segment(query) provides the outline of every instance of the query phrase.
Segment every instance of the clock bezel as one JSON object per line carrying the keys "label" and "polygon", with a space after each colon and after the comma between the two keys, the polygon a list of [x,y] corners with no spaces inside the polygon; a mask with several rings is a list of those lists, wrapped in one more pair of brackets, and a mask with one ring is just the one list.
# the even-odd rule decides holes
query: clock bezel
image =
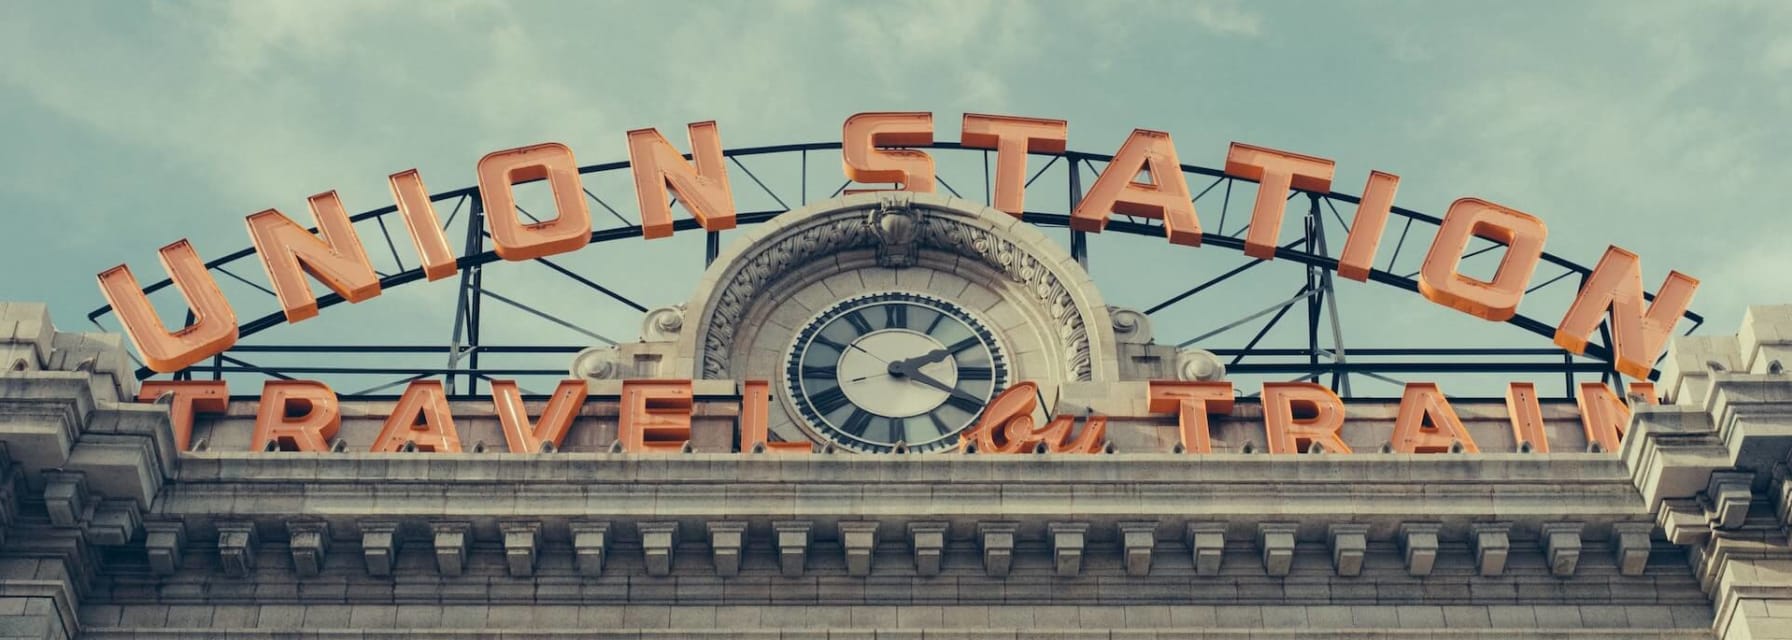
{"label": "clock bezel", "polygon": [[[833,303],[814,315],[797,329],[784,354],[782,400],[792,411],[796,424],[814,439],[851,451],[863,453],[890,453],[896,444],[867,440],[843,431],[833,425],[811,405],[800,373],[804,356],[813,343],[814,335],[842,316],[853,311],[893,301],[924,306],[954,318],[980,339],[990,355],[992,385],[986,403],[1004,391],[1010,383],[1006,344],[1001,335],[975,310],[936,295],[904,290],[888,290],[852,296]],[[977,423],[983,413],[981,408],[951,434],[920,443],[902,442],[910,453],[938,452],[956,448],[960,435]]]}

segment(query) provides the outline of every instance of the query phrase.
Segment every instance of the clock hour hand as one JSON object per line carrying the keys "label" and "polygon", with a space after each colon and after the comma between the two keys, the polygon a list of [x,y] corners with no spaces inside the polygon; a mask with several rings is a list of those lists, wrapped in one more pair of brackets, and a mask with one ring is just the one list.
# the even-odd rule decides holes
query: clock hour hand
{"label": "clock hour hand", "polygon": [[948,385],[920,371],[918,367],[907,367],[904,372],[905,376],[927,385],[946,392],[952,396],[960,397],[967,400],[981,404],[983,400],[956,388]]}
{"label": "clock hour hand", "polygon": [[890,363],[890,368],[893,374],[899,367],[910,372],[917,370],[922,366],[944,360],[951,355],[950,351],[942,348],[933,350],[923,355]]}

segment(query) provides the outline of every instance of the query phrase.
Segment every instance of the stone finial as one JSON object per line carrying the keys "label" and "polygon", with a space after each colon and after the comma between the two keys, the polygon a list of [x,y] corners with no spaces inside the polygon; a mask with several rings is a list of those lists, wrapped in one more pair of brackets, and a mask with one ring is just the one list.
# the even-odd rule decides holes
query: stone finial
{"label": "stone finial", "polygon": [[245,577],[255,570],[259,541],[254,523],[243,521],[217,522],[219,538],[218,545],[220,563],[226,574],[232,577]]}
{"label": "stone finial", "polygon": [[1205,576],[1217,575],[1222,565],[1225,542],[1226,525],[1222,523],[1189,523],[1187,531],[1187,535],[1195,568],[1198,575]]}
{"label": "stone finial", "polygon": [[743,521],[709,521],[707,525],[714,569],[718,576],[731,577],[738,574],[743,552],[747,524]]}
{"label": "stone finial", "polygon": [[137,531],[142,527],[141,512],[136,501],[131,499],[109,499],[99,501],[86,525],[86,531],[89,542],[101,546],[122,546],[134,539]]}
{"label": "stone finial", "polygon": [[569,373],[573,379],[588,380],[607,380],[625,377],[627,373],[621,361],[621,351],[616,346],[598,346],[584,349],[575,356],[569,368]]}
{"label": "stone finial", "polygon": [[667,306],[657,307],[644,314],[641,331],[642,340],[646,342],[672,342],[677,340],[684,326],[684,318],[686,310],[686,305],[682,304]]}
{"label": "stone finial", "polygon": [[1401,524],[1398,534],[1398,538],[1409,574],[1415,576],[1424,576],[1429,575],[1434,565],[1438,550],[1438,533],[1442,526],[1437,523],[1428,523],[1410,522]]}
{"label": "stone finial", "polygon": [[983,561],[987,576],[996,577],[1005,577],[1010,572],[1015,542],[1015,533],[1019,524],[1011,521],[988,521],[978,523],[978,535],[982,549]]}
{"label": "stone finial", "polygon": [[386,577],[392,574],[398,549],[398,539],[396,535],[399,523],[394,520],[376,520],[359,523],[362,536],[361,546],[368,575],[376,577]]}
{"label": "stone finial", "polygon": [[1225,379],[1226,369],[1224,364],[1216,355],[1209,351],[1196,348],[1186,348],[1179,351],[1176,359],[1178,379],[1185,381],[1217,381]]}
{"label": "stone finial", "polygon": [[1152,555],[1156,542],[1156,531],[1158,523],[1150,521],[1131,521],[1118,524],[1122,544],[1123,560],[1127,575],[1136,577],[1148,575],[1151,567]]}
{"label": "stone finial", "polygon": [[446,576],[458,576],[464,572],[470,541],[470,524],[466,522],[436,522],[431,524],[433,542],[439,574]]}
{"label": "stone finial", "polygon": [[569,525],[576,566],[580,574],[587,577],[595,577],[601,575],[604,567],[608,539],[609,523],[598,521],[573,521]]}
{"label": "stone finial", "polygon": [[1335,571],[1339,576],[1352,577],[1360,575],[1366,550],[1366,536],[1370,526],[1366,524],[1333,524],[1328,527],[1327,536]]}
{"label": "stone finial", "polygon": [[45,505],[52,525],[59,527],[77,527],[85,516],[89,500],[89,495],[85,474],[78,471],[56,471],[43,471],[45,486],[44,493]]}
{"label": "stone finial", "polygon": [[1582,547],[1582,533],[1585,525],[1575,522],[1543,523],[1540,529],[1540,543],[1544,550],[1553,575],[1560,577],[1570,577],[1575,574]]}
{"label": "stone finial", "polygon": [[808,521],[773,521],[774,536],[782,575],[788,578],[801,577],[806,567],[806,555],[811,536],[812,523]]}
{"label": "stone finial", "polygon": [[171,575],[180,569],[184,559],[184,550],[187,540],[185,524],[179,521],[152,521],[144,523],[146,534],[145,544],[150,568],[154,574],[162,576]]}
{"label": "stone finial", "polygon": [[1641,576],[1646,569],[1652,546],[1651,537],[1654,525],[1648,523],[1616,523],[1612,525],[1612,540],[1611,545],[1621,576]]}
{"label": "stone finial", "polygon": [[1077,522],[1048,522],[1048,532],[1053,550],[1056,576],[1064,577],[1073,577],[1080,574],[1089,524]]}
{"label": "stone finial", "polygon": [[1294,523],[1261,523],[1258,527],[1257,542],[1261,551],[1263,564],[1269,576],[1287,576],[1291,569],[1298,525]]}
{"label": "stone finial", "polygon": [[1149,317],[1137,310],[1129,308],[1116,306],[1108,306],[1116,342],[1122,344],[1136,344],[1140,345],[1151,344],[1153,339]]}
{"label": "stone finial", "polygon": [[669,575],[673,565],[673,553],[677,544],[678,523],[674,521],[660,521],[658,522],[645,522],[638,525],[641,534],[645,568],[649,575],[661,577]]}
{"label": "stone finial", "polygon": [[302,520],[287,522],[290,542],[289,547],[295,572],[299,577],[314,577],[320,574],[324,564],[330,543],[329,523],[322,521]]}
{"label": "stone finial", "polygon": [[878,543],[878,523],[873,521],[843,521],[838,524],[840,541],[843,548],[848,576],[861,577],[869,575],[875,550]]}
{"label": "stone finial", "polygon": [[907,527],[917,574],[923,576],[936,576],[940,574],[946,532],[948,525],[944,522],[911,522]]}
{"label": "stone finial", "polygon": [[533,577],[540,541],[541,521],[505,521],[498,523],[504,545],[509,574],[513,577]]}
{"label": "stone finial", "polygon": [[1718,529],[1735,529],[1742,525],[1746,517],[1752,498],[1751,486],[1754,474],[1747,472],[1713,472],[1708,481],[1706,492],[1710,499],[1711,520],[1714,527]]}
{"label": "stone finial", "polygon": [[1477,568],[1482,576],[1498,576],[1503,574],[1510,551],[1509,533],[1511,528],[1511,523],[1505,522],[1473,523],[1470,528],[1470,541],[1476,557]]}

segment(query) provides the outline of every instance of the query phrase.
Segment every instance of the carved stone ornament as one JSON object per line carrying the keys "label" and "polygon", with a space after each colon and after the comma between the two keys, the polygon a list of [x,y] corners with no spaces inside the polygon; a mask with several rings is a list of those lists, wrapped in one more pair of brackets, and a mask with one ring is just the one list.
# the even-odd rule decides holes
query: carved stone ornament
{"label": "carved stone ornament", "polygon": [[1110,306],[1109,310],[1117,343],[1124,344],[1151,344],[1153,340],[1151,327],[1148,316],[1134,309],[1114,306]]}
{"label": "carved stone ornament", "polygon": [[569,373],[572,378],[586,380],[600,380],[621,378],[624,374],[620,351],[614,346],[601,346],[583,349],[573,360]]}
{"label": "carved stone ornament", "polygon": [[918,212],[912,207],[912,201],[906,192],[890,192],[881,196],[879,204],[867,217],[872,231],[877,238],[876,261],[881,266],[894,269],[912,267],[918,262],[920,246],[916,241],[920,225]]}
{"label": "carved stone ornament", "polygon": [[869,214],[847,210],[823,211],[758,240],[737,256],[716,283],[696,345],[703,379],[731,378],[731,348],[750,305],[783,277],[809,263],[837,253],[858,249],[877,249],[883,262],[887,247],[910,247],[917,256],[920,249],[932,249],[979,261],[996,270],[1032,298],[1031,303],[1047,315],[1057,330],[1071,380],[1093,380],[1090,328],[1071,291],[1045,256],[1040,255],[1037,248],[1021,244],[1008,232],[988,229],[970,222],[975,217],[908,200],[920,196],[882,193]]}
{"label": "carved stone ornament", "polygon": [[1226,372],[1224,363],[1214,354],[1202,349],[1190,348],[1181,350],[1178,354],[1177,371],[1178,377],[1184,381],[1218,381],[1224,379]]}
{"label": "carved stone ornament", "polygon": [[658,307],[647,312],[644,317],[641,332],[642,340],[646,342],[664,342],[675,341],[684,326],[685,305],[679,304],[670,306]]}

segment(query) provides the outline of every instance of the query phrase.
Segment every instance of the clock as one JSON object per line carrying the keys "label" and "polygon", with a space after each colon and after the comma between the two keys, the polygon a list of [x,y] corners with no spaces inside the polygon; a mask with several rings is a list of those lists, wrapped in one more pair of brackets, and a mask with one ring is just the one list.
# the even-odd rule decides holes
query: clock
{"label": "clock", "polygon": [[937,297],[907,292],[885,292],[852,297],[821,312],[798,331],[787,355],[786,386],[788,398],[810,431],[844,449],[869,453],[891,452],[899,442],[911,452],[941,451],[956,446],[959,433],[973,425],[990,399],[1006,387],[1009,373],[1001,344],[995,333],[969,310]]}

